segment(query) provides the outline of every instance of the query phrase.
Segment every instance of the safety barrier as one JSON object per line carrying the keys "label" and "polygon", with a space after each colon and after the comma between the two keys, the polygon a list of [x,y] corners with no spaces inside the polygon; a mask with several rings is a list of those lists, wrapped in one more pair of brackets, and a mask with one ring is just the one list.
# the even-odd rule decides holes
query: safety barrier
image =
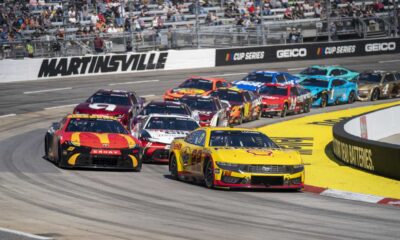
{"label": "safety barrier", "polygon": [[393,135],[400,134],[400,125],[398,124],[400,120],[400,105],[395,106],[354,117],[340,122],[334,125],[333,130],[333,152],[338,159],[346,164],[354,166],[383,176],[400,180],[400,145],[381,142],[378,140]]}
{"label": "safety barrier", "polygon": [[0,61],[0,82],[5,82],[35,80],[51,78],[74,77],[97,75],[129,73],[145,71],[190,69],[241,64],[263,63],[332,58],[335,57],[351,57],[400,52],[400,38],[382,38],[379,39],[321,43],[265,46],[263,47],[252,47],[221,49],[172,50],[164,51],[152,51],[144,53],[134,53],[91,55],[72,57],[46,58],[43,59],[5,60]]}

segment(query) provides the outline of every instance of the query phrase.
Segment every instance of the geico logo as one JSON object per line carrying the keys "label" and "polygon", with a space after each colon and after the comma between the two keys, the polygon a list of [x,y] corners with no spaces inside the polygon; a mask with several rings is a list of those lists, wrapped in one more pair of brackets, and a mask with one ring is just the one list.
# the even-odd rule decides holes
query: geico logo
{"label": "geico logo", "polygon": [[247,60],[263,59],[264,57],[264,51],[260,51],[258,52],[248,52],[234,53],[233,59],[234,61]]}
{"label": "geico logo", "polygon": [[330,47],[326,47],[325,49],[325,53],[326,55],[337,54],[354,53],[356,48],[356,46],[354,45],[349,45],[345,46],[341,46],[335,47],[337,46]]}
{"label": "geico logo", "polygon": [[285,58],[302,57],[306,57],[307,55],[307,49],[305,48],[295,48],[293,49],[288,49],[278,50],[277,53],[277,58]]}
{"label": "geico logo", "polygon": [[384,42],[382,43],[376,43],[366,44],[365,47],[365,51],[368,52],[386,51],[391,51],[396,49],[396,43],[394,42]]}

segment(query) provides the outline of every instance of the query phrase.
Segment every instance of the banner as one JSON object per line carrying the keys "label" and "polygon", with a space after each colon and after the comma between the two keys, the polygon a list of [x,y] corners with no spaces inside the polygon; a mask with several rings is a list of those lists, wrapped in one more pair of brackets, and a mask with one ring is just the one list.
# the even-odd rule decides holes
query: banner
{"label": "banner", "polygon": [[280,45],[258,47],[240,48],[218,49],[216,51],[216,66],[222,66],[244,64],[250,64],[265,63],[289,61],[300,60],[306,60],[321,59],[339,57],[349,57],[362,56],[400,52],[400,38],[383,38],[385,39],[364,40],[344,41],[340,42],[324,43],[317,42],[313,43]]}

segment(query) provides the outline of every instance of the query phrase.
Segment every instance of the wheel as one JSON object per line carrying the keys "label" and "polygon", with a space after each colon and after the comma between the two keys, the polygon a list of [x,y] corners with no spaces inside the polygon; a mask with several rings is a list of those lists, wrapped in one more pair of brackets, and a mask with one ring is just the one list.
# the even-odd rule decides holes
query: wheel
{"label": "wheel", "polygon": [[241,125],[243,122],[243,112],[241,112],[240,117],[238,123],[238,125]]}
{"label": "wheel", "polygon": [[142,167],[142,161],[140,160],[138,160],[138,166],[134,169],[132,170],[135,172],[140,172]]}
{"label": "wheel", "polygon": [[379,90],[378,89],[374,89],[371,95],[371,101],[375,101],[379,99]]}
{"label": "wheel", "polygon": [[261,108],[255,118],[255,120],[259,120],[261,117]]}
{"label": "wheel", "polygon": [[310,112],[310,109],[311,103],[307,102],[308,103],[305,103],[303,110],[304,113],[306,113]]}
{"label": "wheel", "polygon": [[348,98],[348,103],[351,104],[355,102],[355,95],[354,91],[351,91]]}
{"label": "wheel", "polygon": [[173,154],[170,159],[169,166],[169,170],[171,174],[171,176],[174,180],[178,180],[178,170],[176,158],[174,154]]}
{"label": "wheel", "polygon": [[47,137],[46,135],[44,142],[45,157],[47,159],[49,159],[48,148],[48,142]]}
{"label": "wheel", "polygon": [[55,158],[55,163],[58,167],[62,168],[64,167],[62,161],[63,163],[62,158],[62,151],[61,146],[62,145],[58,144],[57,153],[57,158]]}
{"label": "wheel", "polygon": [[213,164],[211,160],[207,161],[206,166],[204,170],[204,181],[207,188],[213,188],[214,186],[214,173]]}
{"label": "wheel", "polygon": [[283,109],[281,112],[280,116],[283,118],[284,117],[287,115],[287,111],[288,107],[287,104],[284,104]]}
{"label": "wheel", "polygon": [[328,98],[326,94],[322,94],[321,96],[321,100],[320,107],[323,108],[327,106],[327,104]]}

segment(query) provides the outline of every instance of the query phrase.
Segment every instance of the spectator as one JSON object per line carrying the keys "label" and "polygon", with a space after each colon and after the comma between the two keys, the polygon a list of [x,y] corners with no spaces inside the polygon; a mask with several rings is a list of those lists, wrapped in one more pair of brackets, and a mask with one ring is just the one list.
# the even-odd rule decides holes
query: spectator
{"label": "spectator", "polygon": [[29,58],[33,58],[34,50],[33,45],[32,45],[30,40],[27,40],[26,49]]}
{"label": "spectator", "polygon": [[284,13],[284,19],[286,19],[293,20],[293,16],[292,11],[290,8],[286,8],[285,12]]}
{"label": "spectator", "polygon": [[96,52],[98,53],[102,53],[104,50],[104,42],[102,38],[101,39],[99,35],[96,35],[95,39],[94,40],[94,47]]}

